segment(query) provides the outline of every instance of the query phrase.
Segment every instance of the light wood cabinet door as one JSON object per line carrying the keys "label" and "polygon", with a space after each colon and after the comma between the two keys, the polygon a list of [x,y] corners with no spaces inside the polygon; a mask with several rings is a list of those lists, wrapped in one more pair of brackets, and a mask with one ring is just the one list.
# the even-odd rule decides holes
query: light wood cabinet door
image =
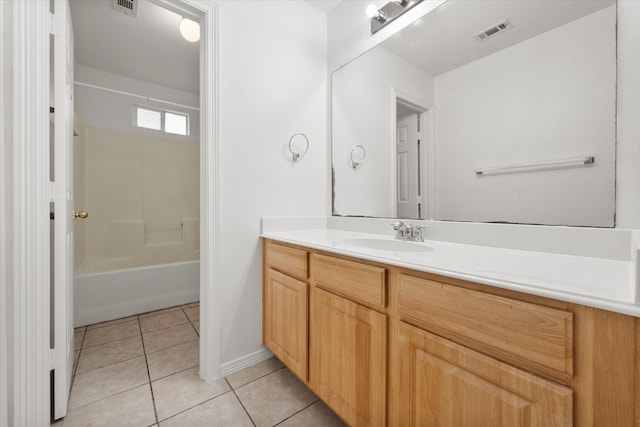
{"label": "light wood cabinet door", "polygon": [[310,336],[309,383],[318,396],[351,426],[384,426],[386,422],[386,370],[387,316],[368,308],[318,288],[312,286],[310,302]]}
{"label": "light wood cabinet door", "polygon": [[458,427],[510,427],[529,426],[548,427],[573,425],[573,401],[572,390],[533,375],[415,327],[400,322],[398,327],[399,351],[398,355],[400,384],[398,420],[392,424],[400,426]]}
{"label": "light wood cabinet door", "polygon": [[306,383],[307,377],[308,348],[307,333],[308,311],[308,283],[290,277],[272,269],[268,269],[264,292],[263,311],[264,333],[263,339],[266,346],[295,374]]}

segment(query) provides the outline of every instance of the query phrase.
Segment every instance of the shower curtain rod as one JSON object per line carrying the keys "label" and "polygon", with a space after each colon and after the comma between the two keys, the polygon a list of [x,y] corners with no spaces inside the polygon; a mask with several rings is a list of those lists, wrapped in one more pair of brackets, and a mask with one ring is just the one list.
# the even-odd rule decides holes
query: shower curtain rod
{"label": "shower curtain rod", "polygon": [[138,98],[143,99],[149,101],[161,103],[187,109],[198,111],[201,109],[187,105],[186,105],[163,100],[144,96],[137,94],[127,92],[108,88],[83,82],[75,81],[75,85],[88,87],[96,89],[119,94]]}

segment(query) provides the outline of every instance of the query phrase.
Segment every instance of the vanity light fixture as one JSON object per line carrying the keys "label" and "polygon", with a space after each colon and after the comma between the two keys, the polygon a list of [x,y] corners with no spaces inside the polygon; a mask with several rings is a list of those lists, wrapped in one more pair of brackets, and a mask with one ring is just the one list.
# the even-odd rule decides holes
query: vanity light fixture
{"label": "vanity light fixture", "polygon": [[410,9],[422,1],[423,0],[393,0],[385,4],[381,9],[372,4],[366,8],[366,15],[371,19],[371,34],[375,33]]}
{"label": "vanity light fixture", "polygon": [[200,37],[200,27],[199,23],[187,18],[183,18],[179,26],[182,37],[186,40],[193,43],[199,41]]}
{"label": "vanity light fixture", "polygon": [[372,4],[367,7],[366,11],[366,15],[370,18],[379,22],[382,23],[386,21],[386,16],[374,5]]}

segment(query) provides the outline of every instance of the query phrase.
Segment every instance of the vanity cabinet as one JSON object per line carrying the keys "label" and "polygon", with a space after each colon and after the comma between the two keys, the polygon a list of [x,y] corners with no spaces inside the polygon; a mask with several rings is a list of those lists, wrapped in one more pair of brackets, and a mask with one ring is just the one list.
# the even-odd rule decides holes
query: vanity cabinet
{"label": "vanity cabinet", "polygon": [[634,317],[599,309],[394,266],[333,254],[315,249],[277,243],[266,239],[264,243],[263,324],[264,343],[330,407],[351,426],[483,426],[566,426],[589,427],[612,426],[640,426],[640,320]]}
{"label": "vanity cabinet", "polygon": [[428,332],[401,322],[398,329],[399,383],[399,418],[393,425],[439,427],[462,426],[469,427],[478,426],[523,427],[528,426],[545,427],[560,426],[565,427],[573,425],[573,413],[572,390],[541,378]]}
{"label": "vanity cabinet", "polygon": [[384,312],[386,298],[385,269],[312,253],[311,258],[311,285],[309,339],[310,350],[309,359],[309,385],[319,397],[351,426],[385,426],[386,417],[387,316]]}
{"label": "vanity cabinet", "polygon": [[398,425],[409,426],[546,426],[573,426],[573,390],[521,369],[550,374],[558,378],[566,378],[573,373],[573,317],[571,312],[529,303],[401,274],[398,278],[397,296],[398,318],[397,372],[399,396]]}
{"label": "vanity cabinet", "polygon": [[308,365],[308,339],[307,335],[308,313],[307,252],[302,250],[269,242],[265,247],[264,255],[263,306],[263,343],[296,375],[302,380],[306,382]]}

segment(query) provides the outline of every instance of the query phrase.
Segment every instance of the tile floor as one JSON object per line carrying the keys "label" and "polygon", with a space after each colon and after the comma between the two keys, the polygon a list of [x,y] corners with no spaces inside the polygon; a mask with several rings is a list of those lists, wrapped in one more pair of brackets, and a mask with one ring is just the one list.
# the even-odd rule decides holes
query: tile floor
{"label": "tile floor", "polygon": [[275,358],[270,359],[211,383],[201,381],[198,374],[199,306],[198,302],[75,329],[76,346],[73,381],[67,417],[53,425],[57,427],[88,426],[161,426],[255,426],[260,427],[283,426],[344,426],[340,419],[301,382]]}

